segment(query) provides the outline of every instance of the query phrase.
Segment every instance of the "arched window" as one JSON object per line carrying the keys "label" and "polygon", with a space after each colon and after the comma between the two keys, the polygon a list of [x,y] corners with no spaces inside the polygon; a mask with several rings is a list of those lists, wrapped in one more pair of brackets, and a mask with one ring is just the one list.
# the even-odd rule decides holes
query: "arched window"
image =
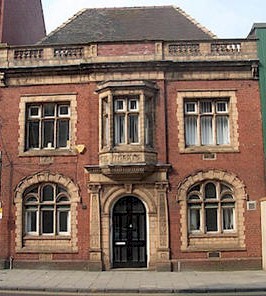
{"label": "arched window", "polygon": [[190,233],[208,233],[212,232],[221,233],[231,232],[235,231],[235,200],[233,196],[233,191],[229,185],[219,181],[205,181],[191,186],[187,192],[188,214],[188,229]]}
{"label": "arched window", "polygon": [[24,193],[23,198],[24,218],[25,216],[24,229],[25,235],[34,235],[38,236],[45,235],[70,235],[70,198],[66,189],[62,186],[55,183],[41,183],[28,188]]}

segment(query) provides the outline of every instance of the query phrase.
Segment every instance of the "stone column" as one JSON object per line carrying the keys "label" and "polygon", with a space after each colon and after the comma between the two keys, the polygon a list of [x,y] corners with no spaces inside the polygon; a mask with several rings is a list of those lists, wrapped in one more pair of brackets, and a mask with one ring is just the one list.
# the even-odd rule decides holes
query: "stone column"
{"label": "stone column", "polygon": [[90,260],[89,265],[89,269],[92,270],[97,271],[102,270],[102,255],[101,240],[101,236],[100,201],[100,192],[101,188],[100,184],[95,184],[91,183],[88,187],[89,188],[90,198],[90,239],[89,260]]}
{"label": "stone column", "polygon": [[168,215],[167,196],[168,182],[160,182],[156,184],[157,195],[158,215],[158,236],[157,259],[157,271],[170,271],[171,269],[170,255],[169,244],[169,222]]}

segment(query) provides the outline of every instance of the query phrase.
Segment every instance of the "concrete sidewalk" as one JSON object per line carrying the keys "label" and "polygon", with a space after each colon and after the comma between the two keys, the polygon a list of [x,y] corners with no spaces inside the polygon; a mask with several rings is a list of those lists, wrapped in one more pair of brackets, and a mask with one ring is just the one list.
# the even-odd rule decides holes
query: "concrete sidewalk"
{"label": "concrete sidewalk", "polygon": [[163,294],[175,294],[200,293],[204,294],[211,293],[234,293],[255,292],[259,295],[266,295],[266,272],[262,271],[245,271],[223,272],[162,272],[140,271],[116,271],[100,272],[78,271],[37,270],[28,270],[15,269],[11,270],[0,270],[0,290],[19,291],[33,291],[40,292],[45,291],[49,292],[80,293],[122,293]]}

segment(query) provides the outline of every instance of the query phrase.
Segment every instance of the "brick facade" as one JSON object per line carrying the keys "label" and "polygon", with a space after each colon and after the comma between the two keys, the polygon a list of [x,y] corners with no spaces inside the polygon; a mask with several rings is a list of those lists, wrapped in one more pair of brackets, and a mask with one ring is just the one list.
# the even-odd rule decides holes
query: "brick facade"
{"label": "brick facade", "polygon": [[[2,169],[1,180],[1,201],[4,215],[0,221],[0,256],[3,267],[12,256],[15,267],[50,266],[56,268],[85,268],[91,270],[108,270],[113,268],[116,258],[115,248],[125,242],[120,241],[115,245],[114,209],[123,198],[136,198],[143,207],[145,215],[145,242],[143,262],[148,269],[167,270],[207,269],[260,268],[262,260],[260,213],[260,199],[265,196],[264,161],[258,80],[252,69],[257,67],[256,41],[241,40],[237,46],[229,40],[222,42],[231,50],[222,54],[209,51],[214,47],[211,41],[202,41],[198,47],[202,51],[198,56],[189,54],[190,42],[186,51],[180,54],[174,50],[185,44],[163,42],[107,44],[79,45],[75,47],[41,46],[26,48],[1,48],[2,77],[0,93]],[[189,146],[186,139],[186,103],[199,104],[203,102],[220,103],[224,109],[217,108],[207,116],[227,117],[230,133],[227,144]],[[69,106],[70,122],[68,136],[65,146],[53,147],[60,140],[53,126],[54,137],[46,147],[43,138],[45,121],[56,122],[57,129],[65,113],[45,117],[44,107],[49,103],[58,104],[57,108]],[[134,131],[128,129],[119,139],[116,114],[124,115],[128,123],[133,115],[139,119]],[[45,192],[37,190],[46,184],[62,188],[56,194],[66,196],[61,206],[59,198],[52,203],[44,198]],[[202,198],[195,199],[196,191],[207,196],[207,184],[216,190],[215,197],[209,203]],[[32,144],[27,144],[31,122],[39,123],[38,139],[32,139]],[[196,231],[191,228],[190,208],[201,214]],[[45,226],[44,220],[49,211],[53,211],[53,227]],[[209,226],[206,221],[208,209],[217,215]],[[69,212],[69,216],[63,216],[61,225],[60,214]],[[203,114],[194,112],[193,116],[199,118]],[[253,208],[248,206],[253,201]]]}

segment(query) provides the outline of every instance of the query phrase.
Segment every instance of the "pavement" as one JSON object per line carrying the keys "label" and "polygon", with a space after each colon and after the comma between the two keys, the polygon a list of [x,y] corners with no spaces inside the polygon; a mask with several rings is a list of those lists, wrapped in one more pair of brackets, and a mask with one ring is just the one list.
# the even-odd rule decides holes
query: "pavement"
{"label": "pavement", "polygon": [[212,294],[219,295],[222,293],[237,295],[262,295],[266,295],[266,272],[261,270],[251,271],[242,271],[200,272],[196,271],[188,272],[160,272],[141,270],[117,270],[102,272],[80,271],[37,270],[15,269],[10,270],[0,270],[0,295],[5,291],[17,291],[17,295],[26,291],[34,292],[61,293],[75,295],[92,295],[96,294],[101,295],[126,295],[134,294],[181,295],[208,295]]}

